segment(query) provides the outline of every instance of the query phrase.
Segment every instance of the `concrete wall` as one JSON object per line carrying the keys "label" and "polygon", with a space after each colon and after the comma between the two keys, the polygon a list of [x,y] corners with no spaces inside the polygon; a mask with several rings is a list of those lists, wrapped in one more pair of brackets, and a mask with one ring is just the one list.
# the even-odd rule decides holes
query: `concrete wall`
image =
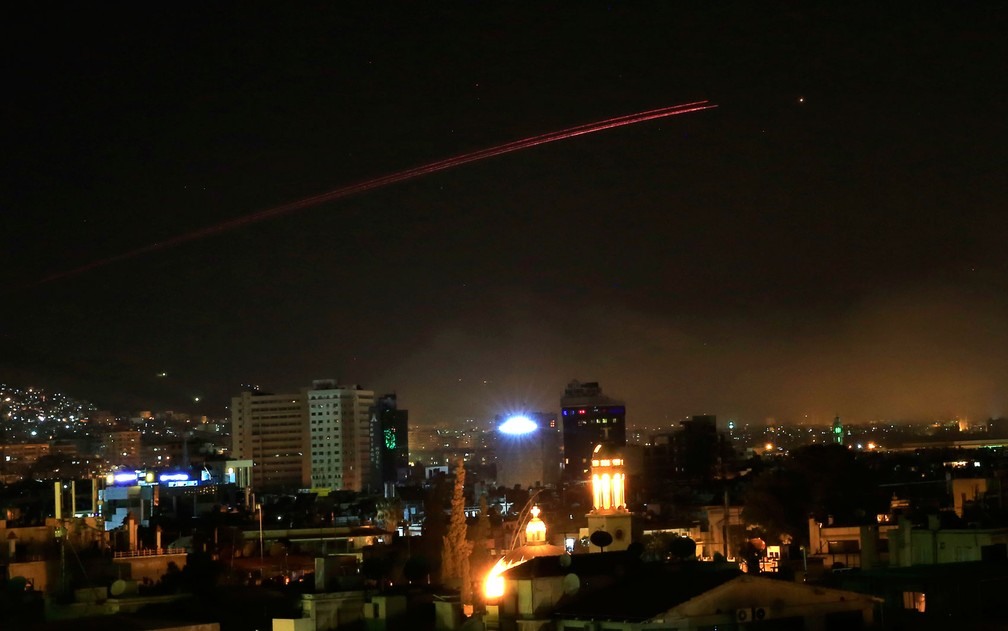
{"label": "concrete wall", "polygon": [[518,597],[518,617],[532,617],[547,616],[553,610],[563,593],[563,577],[558,576],[554,577],[544,577],[514,581]]}
{"label": "concrete wall", "polygon": [[174,563],[180,571],[186,566],[187,554],[166,554],[164,555],[117,558],[113,560],[114,564],[121,569],[122,579],[129,579],[142,582],[145,578],[154,583],[160,581],[163,576],[168,573],[169,564]]}
{"label": "concrete wall", "polygon": [[901,567],[982,560],[982,546],[997,544],[1008,544],[1008,529],[963,529],[913,528],[908,521],[902,520],[899,529],[890,534],[890,558],[892,566]]}
{"label": "concrete wall", "polygon": [[313,621],[307,617],[300,619],[273,619],[272,624],[272,631],[314,631]]}
{"label": "concrete wall", "polygon": [[952,492],[954,508],[956,515],[962,518],[964,513],[964,507],[966,503],[975,501],[983,496],[994,485],[984,478],[958,478],[952,480]]}
{"label": "concrete wall", "polygon": [[346,625],[359,623],[363,618],[364,591],[348,591],[342,592],[315,594],[303,594],[302,599],[302,609],[304,616],[313,620],[312,631],[328,631]]}
{"label": "concrete wall", "polygon": [[34,590],[47,593],[58,588],[60,565],[58,560],[51,560],[47,561],[34,561],[18,563],[9,563],[8,574],[9,578],[24,577],[33,585]]}

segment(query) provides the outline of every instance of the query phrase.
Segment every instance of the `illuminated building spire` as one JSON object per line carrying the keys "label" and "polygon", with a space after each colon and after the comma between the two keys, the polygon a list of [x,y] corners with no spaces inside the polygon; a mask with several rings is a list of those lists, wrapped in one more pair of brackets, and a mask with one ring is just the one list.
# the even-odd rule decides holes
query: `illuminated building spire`
{"label": "illuminated building spire", "polygon": [[595,448],[592,454],[591,465],[591,476],[594,512],[626,512],[626,506],[624,460],[619,450],[606,443],[600,443]]}

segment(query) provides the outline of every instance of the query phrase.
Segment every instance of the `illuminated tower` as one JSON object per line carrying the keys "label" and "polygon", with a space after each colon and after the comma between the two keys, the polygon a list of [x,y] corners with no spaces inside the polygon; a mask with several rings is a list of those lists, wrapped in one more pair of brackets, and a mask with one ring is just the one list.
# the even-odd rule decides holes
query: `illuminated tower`
{"label": "illuminated tower", "polygon": [[357,385],[341,385],[333,380],[315,380],[311,390],[305,390],[309,414],[307,425],[310,448],[310,476],[312,488],[321,489],[362,491],[367,485],[371,467],[370,409],[374,403],[374,393]]}
{"label": "illuminated tower", "polygon": [[405,480],[409,473],[408,411],[398,408],[397,397],[394,393],[375,398],[375,405],[371,408],[372,460],[373,477],[376,487],[386,487]]}
{"label": "illuminated tower", "polygon": [[287,394],[269,394],[256,391],[246,391],[231,400],[231,422],[232,458],[253,461],[251,485],[256,490],[289,490],[307,487],[310,482],[311,456],[306,448],[308,419],[307,397],[303,393]]}
{"label": "illuminated tower", "polygon": [[832,440],[835,444],[842,445],[843,443],[843,434],[844,430],[839,416],[836,416],[833,423],[832,430]]}
{"label": "illuminated tower", "polygon": [[[619,447],[610,443],[600,443],[594,449],[591,459],[591,480],[593,509],[587,516],[589,537],[598,531],[605,531],[613,540],[605,547],[605,551],[617,551],[626,550],[634,538],[633,519],[626,505],[626,484],[625,461]],[[603,549],[592,544],[590,552],[599,552]]]}

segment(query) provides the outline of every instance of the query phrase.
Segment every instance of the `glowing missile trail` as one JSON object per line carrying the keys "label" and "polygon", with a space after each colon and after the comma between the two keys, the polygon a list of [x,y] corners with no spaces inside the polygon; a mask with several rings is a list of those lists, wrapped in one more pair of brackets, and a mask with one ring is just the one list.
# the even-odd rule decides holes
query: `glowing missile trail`
{"label": "glowing missile trail", "polygon": [[141,255],[165,249],[218,234],[250,224],[378,188],[462,165],[545,144],[605,130],[662,118],[710,109],[718,107],[706,101],[696,101],[612,118],[539,135],[468,153],[397,172],[231,219],[157,242],[117,255],[96,261],[74,269],[53,274],[39,281],[44,283],[81,274],[94,269]]}

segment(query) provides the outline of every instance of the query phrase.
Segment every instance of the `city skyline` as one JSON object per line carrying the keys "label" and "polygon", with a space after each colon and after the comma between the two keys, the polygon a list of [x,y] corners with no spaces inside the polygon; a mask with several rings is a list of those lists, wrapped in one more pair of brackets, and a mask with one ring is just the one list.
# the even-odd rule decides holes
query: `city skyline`
{"label": "city skyline", "polygon": [[[345,6],[308,14],[227,15],[208,7],[196,17],[166,13],[131,29],[121,14],[88,31],[66,14],[53,21],[26,13],[16,36],[5,167],[0,275],[9,299],[0,319],[0,380],[57,389],[116,405],[184,409],[221,416],[242,382],[280,391],[328,377],[399,395],[413,425],[522,409],[553,410],[570,379],[597,381],[627,405],[627,425],[658,424],[708,412],[722,419],[906,419],[1003,416],[1008,402],[1008,306],[1008,266],[1003,255],[1006,139],[999,60],[1005,56],[997,9],[978,7],[863,13],[845,6],[779,15],[738,4],[722,10],[590,8],[574,13],[356,11]],[[467,152],[619,115],[707,99],[718,109],[603,132],[459,167],[47,283],[44,278],[298,199]]]}

